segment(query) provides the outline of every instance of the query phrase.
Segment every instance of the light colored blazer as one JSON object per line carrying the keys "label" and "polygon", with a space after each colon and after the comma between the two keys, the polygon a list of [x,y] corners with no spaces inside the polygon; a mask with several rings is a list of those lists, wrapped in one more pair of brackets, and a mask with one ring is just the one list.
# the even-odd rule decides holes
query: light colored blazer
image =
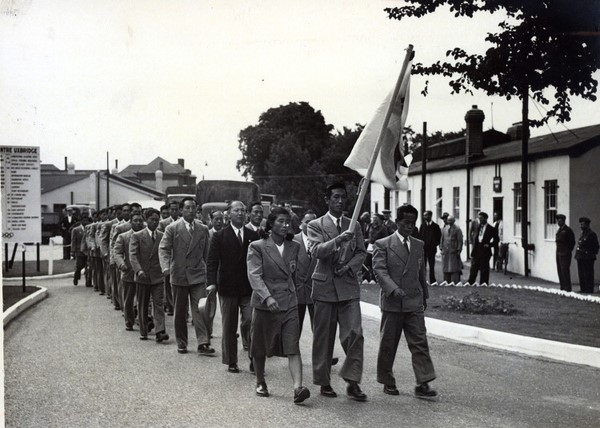
{"label": "light colored blazer", "polygon": [[101,228],[100,235],[100,244],[101,252],[103,257],[109,257],[110,253],[110,237],[112,226],[120,221],[116,218],[104,222]]}
{"label": "light colored blazer", "polygon": [[132,234],[133,234],[133,230],[129,230],[129,231],[119,235],[116,240],[113,250],[112,257],[116,265],[122,273],[122,280],[130,282],[134,282],[134,271],[132,267],[129,248]]}
{"label": "light colored blazer", "polygon": [[300,247],[299,251],[297,268],[296,273],[296,291],[298,302],[298,304],[313,304],[313,301],[311,297],[312,291],[312,275],[316,267],[317,259],[310,256],[304,243],[302,231],[294,236],[294,241],[299,243]]}
{"label": "light colored blazer", "polygon": [[79,254],[83,251],[82,246],[85,243],[84,230],[83,226],[81,224],[76,227],[72,228],[71,235],[71,254],[75,256]]}
{"label": "light colored blazer", "polygon": [[[141,230],[132,234],[129,249],[129,254],[134,274],[134,278],[135,282],[146,284],[157,284],[163,282],[163,277],[159,259],[159,246],[164,233],[157,230],[155,232],[155,241],[153,242],[147,228]],[[139,278],[139,271],[144,271],[146,278]]]}
{"label": "light colored blazer", "polygon": [[114,246],[116,242],[117,237],[122,233],[126,232],[131,229],[131,221],[126,222],[118,223],[113,224],[111,228],[110,247],[110,261],[114,263],[114,258],[113,254],[114,250]]}
{"label": "light colored blazer", "polygon": [[157,230],[163,232],[165,231],[167,226],[175,221],[171,216],[170,216],[165,219],[160,220],[159,224],[158,225]]}
{"label": "light colored blazer", "polygon": [[[327,214],[310,222],[307,230],[310,244],[309,251],[312,257],[317,259],[314,273],[312,274],[313,286],[312,296],[313,300],[332,302],[352,300],[360,298],[360,288],[357,277],[367,254],[360,224],[357,222],[354,231],[354,239],[346,243],[349,247],[349,259],[341,262],[340,257],[342,253],[342,248],[337,248],[334,239],[339,235],[336,226]],[[341,265],[347,265],[351,268],[341,277],[334,274],[335,268]],[[341,224],[343,232],[349,228],[350,219],[343,215]]]}
{"label": "light colored blazer", "polygon": [[[410,236],[410,254],[407,251],[396,232],[375,242],[373,256],[373,269],[381,288],[380,301],[380,307],[382,311],[399,312],[414,312],[423,309],[424,300],[428,298],[428,289],[425,279],[424,242]],[[406,295],[401,298],[391,297],[392,292],[399,287]]]}
{"label": "light colored blazer", "polygon": [[284,240],[283,258],[271,237],[267,239],[260,239],[249,244],[247,259],[248,278],[253,291],[250,304],[257,309],[268,310],[266,303],[267,297],[273,297],[277,302],[281,311],[285,311],[297,305],[296,289],[294,281],[294,276],[297,266],[299,247],[297,242]]}
{"label": "light colored blazer", "polygon": [[192,237],[186,227],[182,217],[166,227],[164,234],[159,246],[159,258],[162,271],[169,270],[171,284],[179,286],[185,286],[201,284],[205,284],[207,271],[206,267],[209,245],[209,235],[208,228],[198,220],[194,219],[194,232]]}

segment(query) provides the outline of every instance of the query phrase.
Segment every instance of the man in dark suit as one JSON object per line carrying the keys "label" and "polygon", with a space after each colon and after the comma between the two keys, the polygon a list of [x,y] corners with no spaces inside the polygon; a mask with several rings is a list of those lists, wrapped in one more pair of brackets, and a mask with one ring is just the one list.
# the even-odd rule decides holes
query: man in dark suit
{"label": "man in dark suit", "polygon": [[470,274],[468,282],[473,285],[476,281],[478,272],[480,272],[480,284],[489,284],[489,274],[490,268],[489,264],[492,254],[492,249],[498,238],[497,237],[495,228],[487,223],[488,215],[484,212],[480,212],[478,216],[478,225],[477,233],[473,233],[473,247],[471,253],[471,265]]}
{"label": "man in dark suit", "polygon": [[556,218],[558,227],[555,238],[556,246],[556,261],[557,269],[560,285],[560,289],[568,292],[572,291],[570,268],[572,257],[572,252],[575,246],[575,238],[574,233],[570,227],[566,225],[566,216],[563,214],[557,214]]}
{"label": "man in dark suit", "polygon": [[247,267],[247,255],[249,243],[260,238],[256,232],[244,225],[246,217],[246,208],[241,201],[232,201],[228,209],[231,219],[230,224],[220,230],[213,233],[210,244],[207,263],[207,271],[208,293],[218,292],[222,316],[222,363],[228,365],[229,373],[238,373],[238,343],[237,339],[238,319],[238,314],[241,315],[240,329],[243,342],[248,343],[249,339],[252,316],[252,309],[250,302],[252,291],[248,278]]}
{"label": "man in dark suit", "polygon": [[435,271],[435,258],[441,239],[441,230],[438,224],[432,221],[432,211],[425,211],[423,215],[423,221],[419,233],[419,237],[424,243],[425,255],[427,263],[429,267],[429,283],[432,284],[436,282]]}
{"label": "man in dark suit", "polygon": [[596,233],[591,230],[590,226],[591,220],[586,217],[580,217],[579,221],[582,232],[578,241],[575,256],[578,266],[578,273],[581,293],[594,293],[594,265],[599,249],[599,243]]}
{"label": "man in dark suit", "polygon": [[73,209],[67,209],[66,214],[63,218],[61,222],[61,228],[63,240],[63,259],[69,260],[72,252],[70,247],[71,241],[71,229],[78,221],[76,217],[73,213]]}
{"label": "man in dark suit", "polygon": [[356,224],[353,230],[349,230],[350,219],[342,215],[348,200],[344,183],[335,183],[328,187],[325,199],[328,206],[328,213],[321,217],[310,222],[308,226],[309,252],[317,261],[313,275],[314,326],[313,343],[313,383],[321,386],[321,394],[328,397],[338,396],[331,386],[331,369],[337,326],[340,325],[340,341],[347,356],[339,373],[348,384],[347,391],[348,397],[359,402],[368,399],[359,386],[362,376],[364,336],[363,338],[360,304],[360,288],[357,277],[366,256],[366,252],[360,224]]}
{"label": "man in dark suit", "polygon": [[410,205],[403,205],[397,209],[397,233],[376,242],[374,246],[373,268],[381,289],[380,305],[382,312],[380,335],[380,344],[377,363],[377,382],[384,384],[384,393],[391,395],[399,395],[393,372],[393,365],[399,341],[403,330],[412,358],[412,364],[416,379],[415,395],[417,398],[430,399],[437,396],[437,392],[429,387],[429,383],[436,378],[428,347],[424,317],[428,292],[427,284],[425,280],[424,242],[411,237],[418,214],[417,209]]}
{"label": "man in dark suit", "polygon": [[159,247],[159,256],[161,268],[165,276],[169,275],[174,297],[174,323],[175,333],[179,354],[187,354],[188,336],[187,322],[186,322],[188,306],[191,302],[192,317],[198,344],[198,354],[203,355],[212,355],[215,351],[210,346],[210,340],[205,316],[198,308],[199,299],[206,297],[206,262],[208,254],[209,240],[208,228],[196,219],[197,204],[193,197],[185,197],[180,204],[182,218],[170,224],[166,228]]}

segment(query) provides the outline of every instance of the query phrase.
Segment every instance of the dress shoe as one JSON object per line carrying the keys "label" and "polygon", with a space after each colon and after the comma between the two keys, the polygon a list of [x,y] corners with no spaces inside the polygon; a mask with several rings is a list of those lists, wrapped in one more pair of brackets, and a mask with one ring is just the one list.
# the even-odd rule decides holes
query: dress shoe
{"label": "dress shoe", "polygon": [[174,312],[172,311],[168,311],[167,314],[169,316],[173,316],[174,314]]}
{"label": "dress shoe", "polygon": [[125,329],[127,331],[133,331],[133,327],[128,325],[127,325]]}
{"label": "dress shoe", "polygon": [[187,348],[183,347],[178,347],[177,352],[180,354],[184,354],[188,353],[188,352]]}
{"label": "dress shoe", "polygon": [[114,309],[117,310],[121,310],[120,306],[119,305],[115,305]]}
{"label": "dress shoe", "polygon": [[147,325],[148,331],[149,332],[153,330],[155,326],[152,320],[149,320]]}
{"label": "dress shoe", "polygon": [[78,280],[74,278],[73,281],[73,285],[76,286],[78,285]]}
{"label": "dress shoe", "polygon": [[168,341],[169,339],[169,335],[165,333],[167,332],[162,331],[156,333],[155,341],[158,343],[160,343],[164,341]]}
{"label": "dress shoe", "polygon": [[339,358],[337,357],[333,357],[331,362],[331,366],[334,366],[338,364],[339,360]]}
{"label": "dress shoe", "polygon": [[294,390],[294,398],[293,400],[295,404],[297,404],[301,403],[310,397],[310,392],[308,388],[301,386]]}
{"label": "dress shoe", "polygon": [[384,393],[390,395],[399,395],[399,392],[396,386],[397,385],[384,385],[383,390]]}
{"label": "dress shoe", "polygon": [[148,339],[147,335],[141,335],[140,338],[140,340],[148,340]]}
{"label": "dress shoe", "polygon": [[100,292],[99,296],[100,294],[101,296],[106,294],[104,292]]}
{"label": "dress shoe", "polygon": [[367,400],[367,396],[362,391],[359,386],[357,382],[349,382],[348,386],[347,387],[347,394],[350,399],[357,401],[365,401]]}
{"label": "dress shoe", "polygon": [[428,400],[435,399],[438,395],[436,391],[431,388],[427,382],[424,383],[415,387],[415,394],[416,398],[424,399]]}
{"label": "dress shoe", "polygon": [[203,355],[211,355],[215,353],[215,350],[212,348],[207,344],[203,344],[198,346],[198,354]]}
{"label": "dress shoe", "polygon": [[330,385],[325,385],[327,386],[321,386],[320,390],[320,394],[327,397],[332,398],[338,397],[337,396],[337,394]]}
{"label": "dress shoe", "polygon": [[233,363],[234,364],[229,364],[228,368],[228,372],[231,373],[239,373],[240,370],[239,369],[237,364]]}
{"label": "dress shoe", "polygon": [[258,382],[256,388],[256,395],[260,396],[261,397],[267,397],[270,395],[269,394],[266,383],[264,382]]}

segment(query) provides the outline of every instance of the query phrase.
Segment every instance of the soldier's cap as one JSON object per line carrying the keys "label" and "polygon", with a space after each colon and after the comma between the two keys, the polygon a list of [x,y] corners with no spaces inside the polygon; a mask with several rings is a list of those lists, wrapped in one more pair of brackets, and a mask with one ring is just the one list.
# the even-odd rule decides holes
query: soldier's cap
{"label": "soldier's cap", "polygon": [[587,224],[591,223],[591,220],[589,218],[585,217],[580,217],[579,220],[580,223],[584,222],[585,223],[589,223]]}
{"label": "soldier's cap", "polygon": [[561,219],[566,220],[566,216],[563,214],[557,214],[556,217],[556,219]]}
{"label": "soldier's cap", "polygon": [[381,213],[386,214],[391,214],[391,210],[385,209],[381,211],[383,212]]}

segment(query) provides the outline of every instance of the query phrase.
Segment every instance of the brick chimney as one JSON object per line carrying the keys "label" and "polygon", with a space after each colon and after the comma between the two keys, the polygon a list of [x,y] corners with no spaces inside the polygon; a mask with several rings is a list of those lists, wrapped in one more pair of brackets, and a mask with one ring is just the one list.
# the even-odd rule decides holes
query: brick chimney
{"label": "brick chimney", "polygon": [[185,167],[184,162],[185,162],[183,158],[179,158],[178,160],[178,164],[182,167]]}
{"label": "brick chimney", "polygon": [[511,138],[511,140],[519,140],[522,138],[523,128],[522,122],[517,122],[512,124],[512,126],[508,128],[507,133]]}
{"label": "brick chimney", "polygon": [[483,156],[483,123],[485,116],[483,111],[477,108],[477,105],[473,105],[471,110],[468,111],[465,116],[466,126],[466,154],[467,160]]}

